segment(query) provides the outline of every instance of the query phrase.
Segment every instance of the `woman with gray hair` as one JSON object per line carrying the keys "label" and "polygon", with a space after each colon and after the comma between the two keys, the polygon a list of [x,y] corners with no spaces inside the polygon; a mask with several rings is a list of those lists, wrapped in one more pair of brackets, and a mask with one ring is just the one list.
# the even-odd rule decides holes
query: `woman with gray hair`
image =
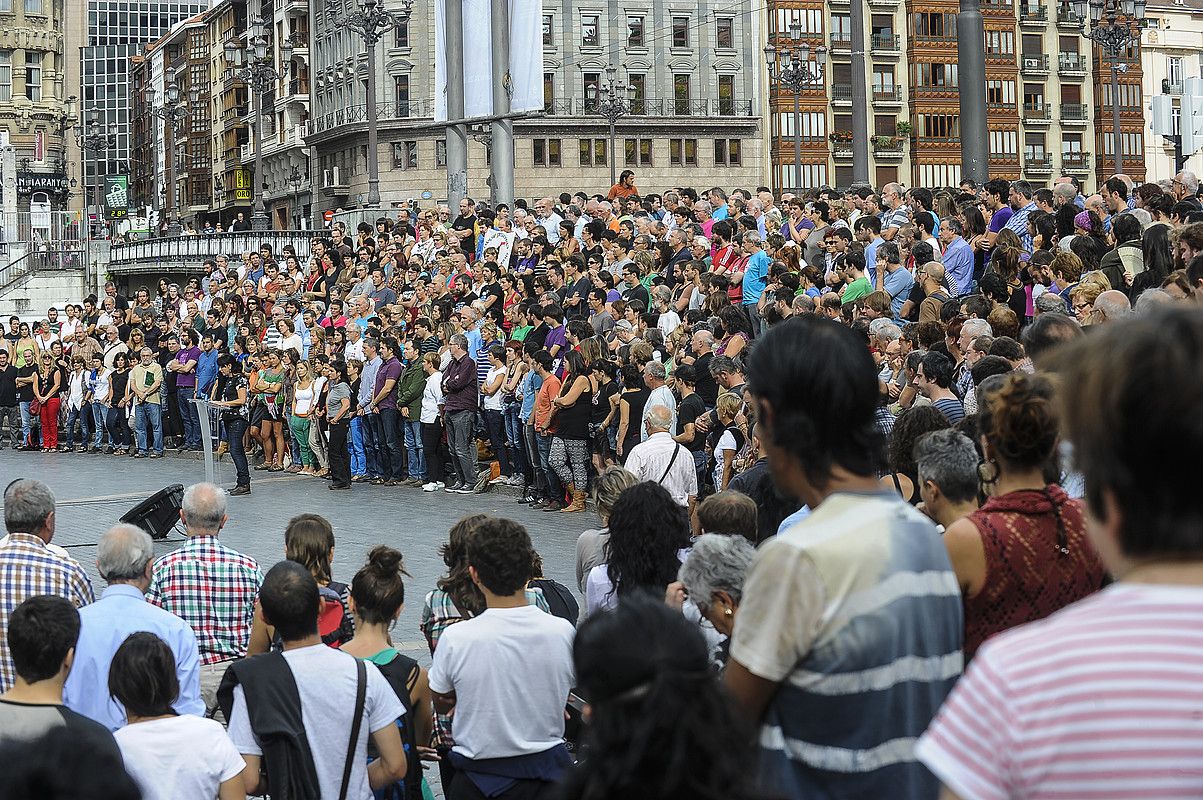
{"label": "woman with gray hair", "polygon": [[579,590],[583,593],[585,589],[585,579],[592,568],[605,562],[604,547],[609,538],[608,522],[611,509],[623,491],[638,483],[638,478],[631,472],[619,466],[611,466],[599,475],[594,482],[595,505],[602,525],[601,529],[589,529],[581,533],[576,544],[576,577]]}
{"label": "woman with gray hair", "polygon": [[669,586],[668,591],[670,602],[676,597],[682,599],[679,593],[681,589],[699,610],[701,617],[709,622],[717,632],[727,637],[731,636],[742,595],[742,587],[756,553],[755,547],[744,537],[719,534],[704,534],[696,539],[678,574],[678,582]]}

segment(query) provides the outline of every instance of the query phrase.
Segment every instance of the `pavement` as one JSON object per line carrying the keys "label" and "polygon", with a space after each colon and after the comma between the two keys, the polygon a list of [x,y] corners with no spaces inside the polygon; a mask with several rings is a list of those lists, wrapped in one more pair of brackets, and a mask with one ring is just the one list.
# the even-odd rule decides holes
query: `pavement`
{"label": "pavement", "polygon": [[[252,494],[229,498],[229,521],[219,537],[227,545],[256,559],[265,571],[284,556],[283,531],[290,517],[301,512],[319,513],[331,521],[336,535],[333,579],[349,583],[373,546],[384,543],[403,552],[408,573],[406,604],[393,632],[397,647],[427,666],[430,658],[418,624],[425,595],[446,571],[438,552],[451,525],[462,516],[480,513],[506,517],[525,525],[544,562],[544,573],[576,592],[574,565],[576,536],[583,530],[600,526],[593,510],[570,514],[540,512],[517,502],[516,490],[502,486],[480,495],[454,495],[443,492],[425,493],[414,487],[385,487],[357,484],[349,491],[330,491],[326,480],[290,474],[252,471]],[[27,453],[4,449],[0,451],[0,486],[22,477],[34,477],[48,484],[57,499],[55,544],[66,547],[88,571],[97,593],[105,586],[95,569],[95,544],[104,531],[138,503],[168,485],[204,481],[204,465],[198,454],[185,453],[154,460],[96,454]],[[230,489],[234,484],[234,468],[227,456],[217,464],[217,483]],[[155,543],[157,556],[178,548],[182,536],[176,532]]]}

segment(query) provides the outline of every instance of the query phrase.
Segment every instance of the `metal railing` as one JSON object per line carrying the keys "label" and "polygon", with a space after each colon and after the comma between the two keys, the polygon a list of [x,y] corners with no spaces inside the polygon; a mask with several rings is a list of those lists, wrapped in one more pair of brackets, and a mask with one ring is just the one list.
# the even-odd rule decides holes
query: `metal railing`
{"label": "metal railing", "polygon": [[[31,247],[16,258],[0,268],[0,293],[25,276],[33,273],[47,271],[82,271],[85,266],[85,251],[77,245],[66,248],[48,245],[41,248]],[[15,255],[21,246],[15,246],[11,249]]]}
{"label": "metal railing", "polygon": [[1062,154],[1062,166],[1067,169],[1084,170],[1088,170],[1090,166],[1090,153],[1084,152],[1071,152]]}
{"label": "metal railing", "polygon": [[851,33],[844,31],[832,31],[830,34],[829,45],[832,50],[846,50],[851,48]]}
{"label": "metal railing", "polygon": [[1020,22],[1045,23],[1048,18],[1048,10],[1046,6],[1034,4],[1025,3],[1019,6],[1019,12]]}
{"label": "metal railing", "polygon": [[1084,23],[1084,19],[1077,14],[1071,8],[1063,7],[1058,7],[1056,18],[1058,25],[1077,27]]}
{"label": "metal railing", "polygon": [[1081,122],[1087,122],[1089,117],[1089,106],[1079,103],[1063,103],[1061,106],[1061,113],[1060,117],[1062,121]]}
{"label": "metal railing", "polygon": [[831,88],[831,100],[834,102],[851,102],[852,98],[852,86],[845,84],[833,84]]}
{"label": "metal railing", "polygon": [[900,51],[900,39],[899,35],[891,34],[872,34],[871,39],[870,50],[875,52],[888,51]]}
{"label": "metal railing", "polygon": [[1022,116],[1025,121],[1046,121],[1051,119],[1051,110],[1050,106],[1044,103],[1035,104],[1029,103],[1024,103]]}
{"label": "metal railing", "polygon": [[1061,52],[1058,57],[1058,70],[1060,74],[1080,73],[1084,75],[1088,68],[1087,60],[1082,54]]}
{"label": "metal railing", "polygon": [[902,98],[901,89],[900,85],[891,87],[874,87],[872,90],[872,101],[878,103],[896,103],[901,102]]}
{"label": "metal railing", "polygon": [[1034,155],[1024,157],[1024,169],[1033,172],[1044,172],[1051,171],[1052,167],[1052,159],[1051,154],[1046,154],[1038,156]]}
{"label": "metal railing", "polygon": [[1032,55],[1024,54],[1021,59],[1021,71],[1026,74],[1042,74],[1049,72],[1049,59],[1047,54]]}
{"label": "metal railing", "polygon": [[[431,119],[434,115],[433,104],[419,99],[398,102],[390,101],[376,103],[376,117],[378,122],[399,119]],[[344,107],[312,117],[310,121],[312,133],[318,133],[346,125],[367,122],[367,110],[366,103]]]}
{"label": "metal railing", "polygon": [[280,254],[285,245],[291,245],[300,259],[308,259],[313,231],[245,231],[155,238],[111,245],[109,267],[113,273],[142,273],[160,271],[201,270],[204,260],[223,254],[233,257],[258,250],[262,244],[270,245],[274,254]]}

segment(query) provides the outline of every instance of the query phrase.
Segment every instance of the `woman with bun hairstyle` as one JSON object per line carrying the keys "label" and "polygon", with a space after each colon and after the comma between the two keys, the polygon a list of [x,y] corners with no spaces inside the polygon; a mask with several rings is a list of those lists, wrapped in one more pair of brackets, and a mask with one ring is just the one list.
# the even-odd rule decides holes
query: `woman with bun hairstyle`
{"label": "woman with bun hairstyle", "polygon": [[947,527],[944,541],[963,594],[965,626],[964,653],[968,660],[991,635],[1047,616],[1101,588],[1105,569],[1086,536],[1081,502],[1070,498],[1057,483],[1046,482],[1046,470],[1058,454],[1059,428],[1051,382],[1043,376],[1016,372],[987,379],[978,389],[978,429],[984,460],[978,471],[988,500],[979,510]]}
{"label": "woman with bun hairstyle", "polygon": [[398,652],[391,639],[390,632],[404,606],[405,589],[403,576],[408,577],[401,552],[380,544],[369,552],[367,562],[354,576],[350,589],[350,606],[355,622],[355,636],[340,649],[354,656],[374,664],[385,677],[405,707],[405,715],[397,720],[405,747],[408,766],[407,778],[375,795],[381,800],[416,800],[423,796],[421,754],[433,755],[434,751],[429,747],[433,731],[433,708],[427,673],[415,660]]}

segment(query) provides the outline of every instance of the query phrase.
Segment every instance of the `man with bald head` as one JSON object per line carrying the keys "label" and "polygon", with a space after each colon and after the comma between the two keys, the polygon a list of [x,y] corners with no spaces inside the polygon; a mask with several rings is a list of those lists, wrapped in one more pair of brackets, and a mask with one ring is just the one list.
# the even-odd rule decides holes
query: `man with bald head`
{"label": "man with bald head", "polygon": [[150,585],[155,551],[151,538],[143,529],[121,522],[104,533],[97,547],[96,569],[108,585],[97,601],[80,609],[81,628],[72,668],[64,688],[64,705],[114,731],[126,724],[126,711],[108,693],[108,674],[113,655],[129,635],[143,631],[153,633],[166,643],[174,655],[180,692],[172,706],[178,714],[204,715],[205,707],[200,697],[198,644],[193,630],[179,617],[147,602],[145,594]]}
{"label": "man with bald head", "polygon": [[644,423],[647,439],[631,449],[624,466],[641,481],[655,482],[665,488],[677,503],[691,510],[696,500],[698,485],[694,459],[688,449],[674,440],[670,433],[675,424],[673,410],[664,405],[650,405],[644,413]]}
{"label": "man with bald head", "polygon": [[919,323],[931,321],[940,322],[940,311],[943,305],[951,296],[945,285],[945,277],[946,271],[943,263],[932,261],[921,266],[917,275],[920,280],[925,298],[920,304],[919,311]]}
{"label": "man with bald head", "polygon": [[1116,290],[1109,290],[1099,294],[1094,303],[1094,310],[1100,318],[1099,324],[1109,324],[1120,320],[1128,316],[1131,312],[1131,305],[1129,299],[1123,292]]}

